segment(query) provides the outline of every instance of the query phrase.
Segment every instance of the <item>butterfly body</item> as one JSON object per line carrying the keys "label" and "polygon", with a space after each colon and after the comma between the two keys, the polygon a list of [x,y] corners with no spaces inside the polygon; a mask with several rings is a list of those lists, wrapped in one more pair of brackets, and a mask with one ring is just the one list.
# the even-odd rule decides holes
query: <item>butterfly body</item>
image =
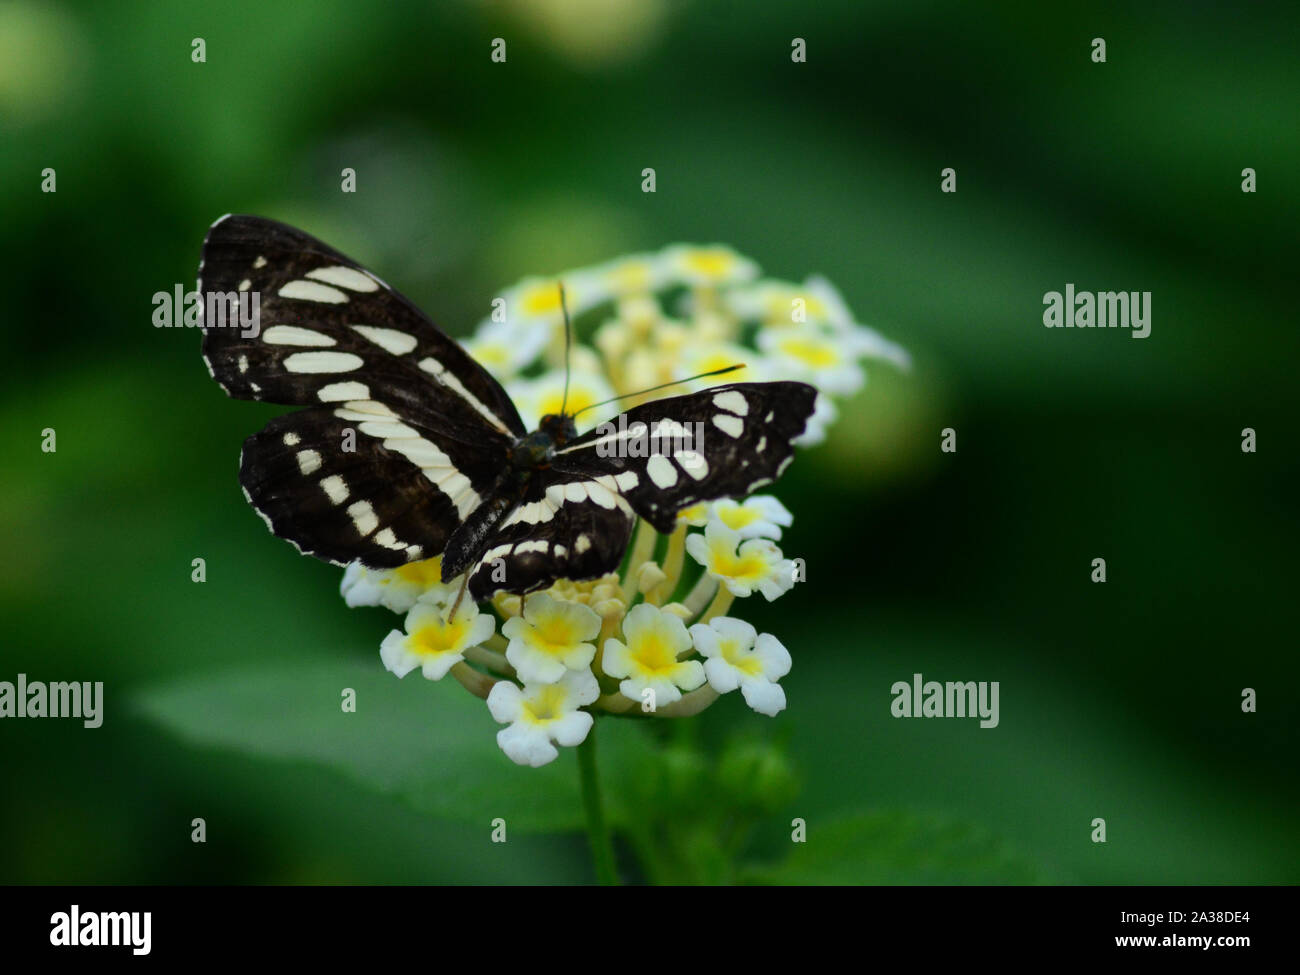
{"label": "butterfly body", "polygon": [[[204,308],[252,290],[260,294],[260,326],[243,330],[204,323],[203,355],[212,375],[230,396],[304,407],[276,418],[245,442],[239,479],[249,501],[275,534],[323,561],[389,568],[442,554],[446,581],[468,571],[469,594],[480,600],[499,590],[524,594],[564,579],[593,578],[617,568],[639,515],[665,533],[674,527],[678,510],[703,500],[746,494],[780,476],[812,411],[816,390],[799,382],[735,383],[642,404],[580,436],[570,415],[549,414],[529,433],[504,388],[404,297],[352,260],[296,229],[263,218],[228,215],[213,225],[204,244],[199,286]],[[702,431],[695,439],[668,438],[669,450],[645,454],[633,449],[657,429]]]}

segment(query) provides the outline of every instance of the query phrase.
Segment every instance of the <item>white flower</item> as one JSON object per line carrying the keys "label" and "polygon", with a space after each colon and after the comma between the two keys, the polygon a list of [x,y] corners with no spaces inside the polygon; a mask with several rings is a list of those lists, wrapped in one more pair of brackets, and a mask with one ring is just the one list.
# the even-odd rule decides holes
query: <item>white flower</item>
{"label": "white flower", "polygon": [[457,591],[458,582],[445,583],[441,582],[441,557],[407,563],[393,570],[366,568],[358,562],[349,563],[340,585],[340,591],[349,607],[381,605],[395,612],[406,613],[418,602],[444,604]]}
{"label": "white flower", "polygon": [[712,502],[702,501],[677,511],[678,526],[684,524],[691,527],[704,527],[708,522],[712,507]]}
{"label": "white flower", "polygon": [[543,325],[531,324],[521,325],[508,320],[495,321],[488,319],[481,324],[474,335],[462,343],[470,354],[500,380],[512,378],[537,360],[544,350],[550,337],[550,329]]}
{"label": "white flower", "polygon": [[828,395],[819,392],[815,400],[813,413],[807,421],[804,432],[792,440],[793,444],[800,447],[814,446],[825,441],[827,436],[827,428],[838,419],[839,413],[838,409]]}
{"label": "white flower", "polygon": [[857,360],[859,352],[848,337],[820,328],[801,329],[763,329],[758,336],[759,349],[765,354],[780,377],[806,381],[824,392],[836,395],[850,395],[862,388],[866,377]]}
{"label": "white flower", "polygon": [[627,643],[611,637],[605,644],[601,668],[611,677],[622,678],[619,691],[629,699],[640,700],[645,689],[652,689],[657,708],[679,700],[682,692],[696,689],[705,682],[704,668],[699,661],[682,661],[677,658],[691,649],[691,639],[682,620],[675,614],[643,602],[633,608],[624,619],[622,629]]}
{"label": "white flower", "polygon": [[754,262],[724,245],[701,246],[681,244],[671,246],[665,249],[662,256],[674,279],[689,285],[711,287],[752,280],[759,270]]}
{"label": "white flower", "polygon": [[649,295],[661,289],[669,281],[669,270],[663,258],[659,254],[648,253],[623,256],[593,268],[592,273],[610,294],[619,299],[635,296]]}
{"label": "white flower", "polygon": [[[574,368],[569,377],[567,405],[565,399],[565,377],[563,369],[553,370],[533,379],[521,379],[508,384],[507,390],[519,411],[521,418],[528,429],[536,429],[541,417],[549,413],[560,414],[562,404],[570,417],[580,410],[614,397],[616,393],[602,373]],[[607,407],[587,411],[582,418],[584,426],[596,423],[620,412],[617,404],[608,404]]]}
{"label": "white flower", "polygon": [[688,390],[704,389],[721,383],[761,381],[762,377],[757,370],[759,356],[755,351],[734,343],[718,341],[708,342],[693,341],[685,346],[672,369],[673,379],[683,379],[733,366],[743,367],[726,374],[699,379],[683,387]]}
{"label": "white flower", "polygon": [[595,701],[599,695],[598,681],[590,671],[568,671],[557,683],[541,684],[526,683],[522,689],[510,681],[501,681],[494,685],[487,698],[488,708],[496,722],[510,725],[497,733],[498,744],[509,758],[517,764],[538,767],[553,761],[559,753],[552,742],[568,747],[576,746],[584,741],[593,723],[592,715],[578,709]]}
{"label": "white flower", "polygon": [[734,595],[744,597],[759,590],[770,602],[793,587],[794,581],[794,562],[784,558],[779,548],[770,540],[761,538],[741,539],[739,533],[711,518],[703,534],[693,533],[686,538],[687,552],[704,566],[709,575],[718,580]]}
{"label": "white flower", "polygon": [[888,361],[901,369],[909,369],[911,365],[911,355],[901,346],[885,338],[874,330],[866,326],[854,324],[846,331],[845,336],[849,349],[859,358],[878,359]]}
{"label": "white flower", "polygon": [[809,323],[829,325],[839,330],[853,324],[853,318],[839,293],[826,279],[819,276],[810,276],[803,285],[785,281],[768,279],[757,282],[753,286],[734,289],[726,297],[727,305],[740,317],[747,320],[758,320],[773,328],[799,328]]}
{"label": "white flower", "polygon": [[451,622],[444,619],[445,607],[424,603],[417,603],[407,615],[404,625],[406,634],[393,629],[381,644],[381,657],[386,668],[400,678],[419,666],[424,676],[431,680],[440,680],[456,662],[463,660],[466,651],[488,639],[495,630],[494,617],[480,614],[477,605],[465,599]]}
{"label": "white flower", "polygon": [[774,495],[753,495],[741,502],[730,499],[721,499],[712,504],[711,516],[728,528],[738,533],[741,539],[757,538],[759,537],[780,540],[783,527],[789,527],[793,521],[793,515]]}
{"label": "white flower", "polygon": [[704,666],[709,684],[717,692],[726,693],[739,687],[748,705],[757,712],[773,716],[786,707],[785,692],[776,681],[788,673],[791,667],[791,657],[785,647],[771,634],[758,635],[752,624],[736,618],[717,617],[708,624],[696,624],[689,629],[696,648],[706,658]]}
{"label": "white flower", "polygon": [[589,667],[596,653],[595,644],[588,642],[597,638],[601,625],[601,617],[591,608],[580,603],[556,600],[546,593],[539,593],[526,600],[524,615],[510,618],[503,624],[502,633],[510,640],[505,656],[525,683],[555,683],[571,670],[583,670]]}
{"label": "white flower", "polygon": [[563,282],[565,303],[572,317],[609,299],[612,294],[592,269],[580,269],[554,276],[525,278],[500,294],[506,299],[506,319],[519,327],[532,323],[546,323],[556,329],[561,329],[563,320],[559,283]]}

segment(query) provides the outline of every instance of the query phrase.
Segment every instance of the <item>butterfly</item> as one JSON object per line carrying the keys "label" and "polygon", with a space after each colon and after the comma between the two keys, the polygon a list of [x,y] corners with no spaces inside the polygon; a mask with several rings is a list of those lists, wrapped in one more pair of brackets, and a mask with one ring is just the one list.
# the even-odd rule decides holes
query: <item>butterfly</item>
{"label": "butterfly", "polygon": [[[500,591],[523,594],[550,586],[559,579],[584,580],[618,569],[639,515],[664,534],[674,529],[678,511],[702,501],[746,495],[778,478],[792,458],[793,444],[812,414],[817,390],[799,382],[732,383],[641,404],[579,436],[574,414],[548,414],[530,433],[502,385],[410,301],[351,259],[298,229],[259,216],[227,215],[212,225],[203,244],[199,275],[203,357],[211,375],[229,396],[304,408],[275,418],[243,444],[239,477],[246,498],[275,534],[302,552],[332,563],[391,568],[440,555],[444,583],[461,575],[476,602]],[[232,311],[255,295],[257,314],[250,328]]]}

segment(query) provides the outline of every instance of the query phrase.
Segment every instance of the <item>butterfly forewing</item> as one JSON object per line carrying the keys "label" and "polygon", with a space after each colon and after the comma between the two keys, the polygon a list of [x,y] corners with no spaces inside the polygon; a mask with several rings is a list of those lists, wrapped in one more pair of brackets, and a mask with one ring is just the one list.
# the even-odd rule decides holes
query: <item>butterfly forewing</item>
{"label": "butterfly forewing", "polygon": [[557,452],[553,465],[559,473],[618,476],[623,498],[661,533],[674,529],[677,511],[703,501],[747,495],[778,478],[793,455],[792,440],[803,432],[814,407],[816,389],[799,382],[731,383],[697,393],[657,400],[635,407],[612,421],[597,426]]}
{"label": "butterfly forewing", "polygon": [[[302,406],[338,401],[371,399],[370,392],[383,391],[383,400],[403,400],[466,432],[485,427],[511,439],[525,432],[513,404],[500,385],[457,344],[434,326],[411,302],[348,257],[296,229],[262,218],[229,215],[212,226],[203,247],[199,286],[205,316],[203,354],[213,376],[231,396]],[[207,311],[243,294],[258,294],[258,327],[242,328],[227,314],[225,326],[206,319]]]}

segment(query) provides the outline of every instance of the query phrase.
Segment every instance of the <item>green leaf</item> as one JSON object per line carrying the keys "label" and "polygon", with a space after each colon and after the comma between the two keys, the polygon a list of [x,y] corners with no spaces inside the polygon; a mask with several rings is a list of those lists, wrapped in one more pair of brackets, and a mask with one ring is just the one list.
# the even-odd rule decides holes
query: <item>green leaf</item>
{"label": "green leaf", "polygon": [[[538,769],[516,766],[499,750],[494,737],[501,727],[492,720],[484,702],[470,695],[450,677],[435,685],[414,674],[401,682],[375,665],[343,662],[300,667],[247,668],[181,680],[143,692],[135,702],[145,715],[194,745],[239,750],[269,760],[304,762],[331,767],[360,785],[404,799],[430,815],[488,826],[497,816],[505,819],[508,830],[556,831],[582,828],[583,818],[575,756],[566,748],[551,765]],[[626,821],[629,812],[620,783],[637,774],[651,747],[634,721],[601,720],[599,756],[607,813],[615,825]],[[346,713],[340,708],[345,687],[356,691],[356,713]]]}
{"label": "green leaf", "polygon": [[794,844],[790,855],[777,866],[752,869],[745,874],[746,882],[793,885],[856,884],[978,885],[1052,883],[1053,877],[982,827],[937,814],[901,811],[862,812],[824,824],[808,822],[805,842]]}

